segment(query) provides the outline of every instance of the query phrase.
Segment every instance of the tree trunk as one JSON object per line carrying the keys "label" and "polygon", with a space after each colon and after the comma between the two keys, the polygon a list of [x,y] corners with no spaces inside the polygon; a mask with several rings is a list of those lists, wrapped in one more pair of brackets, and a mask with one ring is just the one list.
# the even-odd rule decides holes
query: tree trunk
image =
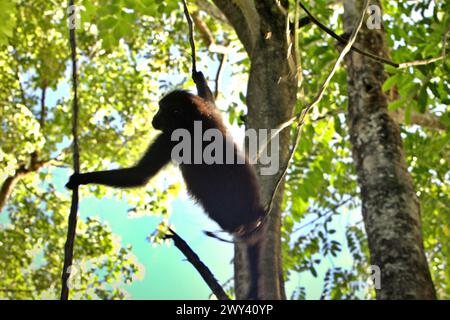
{"label": "tree trunk", "polygon": [[[275,128],[280,124],[292,117],[296,100],[297,86],[294,52],[289,55],[289,40],[286,35],[286,22],[287,18],[275,1],[264,0],[260,1],[246,0],[213,0],[219,9],[223,12],[235,29],[251,60],[251,67],[247,91],[247,128],[257,129],[268,129]],[[284,188],[280,187],[274,202],[272,211],[269,215],[260,264],[262,269],[260,280],[260,299],[285,299],[284,284],[282,276],[281,246],[280,228],[281,224],[281,204]],[[263,203],[268,204],[279,175],[288,158],[290,141],[290,130],[285,130],[279,137],[279,155],[280,171],[274,175],[259,175],[262,191]],[[250,278],[247,266],[246,251],[242,245],[236,244],[235,249],[235,290],[237,299],[245,298]],[[256,166],[259,174],[260,166]]]}
{"label": "tree trunk", "polygon": [[[436,295],[424,251],[421,232],[420,205],[414,190],[412,180],[407,170],[399,127],[390,117],[387,110],[388,100],[381,87],[387,76],[383,65],[351,51],[346,59],[349,101],[348,110],[348,119],[353,156],[356,166],[362,201],[362,212],[368,239],[371,264],[379,267],[381,271],[381,289],[377,291],[377,299],[435,299]],[[357,44],[362,48],[379,55],[387,56],[386,37],[383,29],[370,30],[364,25],[360,32]],[[344,32],[349,33],[362,9],[362,0],[344,0]],[[372,2],[381,7],[379,1]]]}

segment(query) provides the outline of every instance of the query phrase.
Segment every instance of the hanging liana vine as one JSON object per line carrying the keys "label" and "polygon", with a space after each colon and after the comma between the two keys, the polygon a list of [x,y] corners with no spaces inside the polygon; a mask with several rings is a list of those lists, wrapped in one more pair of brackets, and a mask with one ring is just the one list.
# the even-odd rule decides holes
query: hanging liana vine
{"label": "hanging liana vine", "polygon": [[[68,16],[69,37],[70,41],[72,68],[72,86],[73,94],[72,115],[73,155],[73,165],[74,173],[79,173],[80,169],[79,160],[78,129],[78,92],[77,61],[76,38],[76,14],[77,12],[74,0],[69,0],[69,4],[67,12]],[[62,285],[60,299],[63,300],[68,300],[69,294],[69,284],[68,282],[72,269],[73,254],[76,230],[77,220],[78,204],[79,200],[78,187],[75,187],[72,192],[72,196],[70,212],[68,220],[68,225],[67,236],[64,251],[64,264],[61,277]]]}

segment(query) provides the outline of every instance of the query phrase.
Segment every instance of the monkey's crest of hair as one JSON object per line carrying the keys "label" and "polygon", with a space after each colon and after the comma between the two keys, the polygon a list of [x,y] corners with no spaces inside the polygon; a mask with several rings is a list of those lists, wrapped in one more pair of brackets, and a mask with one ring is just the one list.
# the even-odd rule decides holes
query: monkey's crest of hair
{"label": "monkey's crest of hair", "polygon": [[[213,127],[219,129],[221,132],[226,133],[227,129],[218,110],[213,103],[202,98],[197,95],[193,94],[186,90],[177,89],[169,93],[162,98],[159,103],[161,107],[166,106],[170,108],[180,107],[190,109],[186,111],[192,111],[187,113],[188,117],[193,117],[189,120],[197,120],[202,121],[205,127]],[[199,119],[194,119],[196,115]]]}
{"label": "monkey's crest of hair", "polygon": [[210,111],[211,107],[207,102],[200,97],[191,93],[186,90],[176,89],[178,90],[171,91],[160,100],[160,105],[162,106],[167,105],[171,106],[178,105],[186,107],[193,106],[202,114],[206,114]]}

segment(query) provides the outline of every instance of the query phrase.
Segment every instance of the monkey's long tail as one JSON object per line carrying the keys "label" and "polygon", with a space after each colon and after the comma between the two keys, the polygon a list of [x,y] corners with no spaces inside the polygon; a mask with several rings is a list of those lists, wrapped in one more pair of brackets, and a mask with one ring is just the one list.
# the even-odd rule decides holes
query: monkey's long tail
{"label": "monkey's long tail", "polygon": [[259,289],[258,282],[260,275],[260,263],[261,240],[258,240],[255,242],[247,245],[247,252],[249,265],[250,279],[250,283],[249,290],[247,296],[247,300],[256,300],[260,299],[259,294]]}

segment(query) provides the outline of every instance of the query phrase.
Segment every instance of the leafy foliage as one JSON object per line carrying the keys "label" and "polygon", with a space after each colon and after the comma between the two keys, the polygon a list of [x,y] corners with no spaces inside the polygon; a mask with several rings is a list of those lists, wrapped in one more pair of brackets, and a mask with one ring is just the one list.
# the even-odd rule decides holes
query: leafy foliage
{"label": "leafy foliage", "polygon": [[[55,185],[55,168],[62,167],[68,172],[71,166],[70,141],[71,99],[68,69],[69,61],[67,12],[58,0],[1,0],[0,9],[0,184],[13,177],[17,179],[5,207],[1,208],[0,249],[0,297],[22,299],[52,298],[57,297],[69,199]],[[185,20],[177,1],[149,0],[79,0],[77,32],[79,58],[81,171],[97,170],[129,165],[134,162],[155,134],[149,127],[149,120],[162,93],[188,79],[190,55]],[[286,180],[282,234],[283,266],[287,281],[300,274],[319,279],[322,290],[320,299],[372,298],[375,293],[367,284],[369,262],[367,245],[360,213],[360,200],[346,122],[347,89],[345,69],[336,74],[319,106],[313,111],[303,129],[302,138]],[[447,129],[450,125],[448,63],[447,58],[434,64],[399,70],[387,67],[389,77],[383,87],[390,98],[390,110],[405,112],[402,132],[407,160],[422,207],[423,238],[439,298],[450,298],[450,266],[449,133]],[[75,256],[78,269],[74,297],[92,299],[127,298],[120,285],[131,281],[139,275],[139,266],[128,247],[120,244],[105,223],[92,218],[79,222]],[[435,57],[442,53],[442,37],[449,27],[449,2],[428,0],[419,2],[384,1],[386,28],[393,61],[404,62]],[[251,64],[231,27],[219,21],[199,6],[202,17],[220,44],[230,45],[226,94],[219,95],[219,103],[234,126],[243,128],[245,118],[245,82]],[[124,197],[134,209],[129,212],[131,216],[158,215],[162,218],[159,227],[149,238],[154,243],[164,243],[163,234],[170,223],[168,205],[180,188],[176,178],[158,178],[145,190],[117,191],[100,187],[82,188],[83,195]],[[298,112],[315,95],[338,54],[335,41],[312,24],[300,29],[301,64],[304,78],[297,107]],[[343,33],[338,1],[315,0],[307,4],[315,16],[338,33]],[[199,64],[209,66],[218,57],[206,51],[201,35],[197,34]],[[412,124],[416,114],[431,117],[439,123],[439,128],[421,127]],[[311,288],[299,286],[291,295],[292,299],[310,298]],[[22,168],[29,170],[25,175],[17,175]],[[36,169],[36,160],[45,164]]]}
{"label": "leafy foliage", "polygon": [[[285,199],[285,214],[283,224],[283,253],[284,267],[289,277],[293,271],[307,273],[315,277],[319,276],[317,270],[326,268],[321,298],[328,299],[370,298],[374,296],[374,290],[363,281],[368,277],[368,251],[361,219],[355,211],[360,205],[345,116],[347,94],[345,72],[338,72],[320,104],[310,117],[310,122],[304,127],[301,142],[288,175]],[[390,110],[403,109],[405,116],[402,130],[408,162],[421,203],[424,241],[434,279],[440,298],[448,298],[450,273],[448,268],[449,184],[449,150],[448,146],[449,108],[448,58],[436,63],[418,67],[398,70],[387,67],[390,76],[382,88],[392,96]],[[442,40],[449,27],[447,2],[424,1],[415,3],[392,1],[386,1],[384,21],[394,62],[404,62],[428,59],[442,54]],[[317,91],[338,53],[334,48],[336,42],[311,24],[301,29],[301,54],[304,79],[298,109],[305,105]],[[342,33],[342,26],[334,2],[315,1],[307,5],[318,19],[338,33]],[[434,117],[439,125],[434,128],[411,126],[413,113]],[[352,258],[351,268],[328,266],[326,256],[339,261],[349,254]],[[344,235],[341,227],[335,227],[347,215]]]}
{"label": "leafy foliage", "polygon": [[[27,188],[16,188],[15,194],[6,211],[9,215],[9,224],[4,226],[0,230],[0,250],[1,256],[0,265],[3,271],[0,277],[2,297],[17,299],[32,299],[53,298],[58,297],[63,255],[54,253],[63,251],[66,228],[66,213],[70,205],[69,200],[55,190],[51,185],[45,190],[33,187],[32,182],[27,179],[22,182]],[[120,247],[120,243],[114,236],[108,226],[97,220],[92,218],[79,224],[77,232],[77,243],[74,254],[76,258],[74,265],[76,271],[71,279],[72,286],[74,293],[71,297],[82,299],[124,299],[128,294],[114,283],[118,282],[129,283],[138,275],[139,267],[137,262],[131,253],[131,247]]]}

